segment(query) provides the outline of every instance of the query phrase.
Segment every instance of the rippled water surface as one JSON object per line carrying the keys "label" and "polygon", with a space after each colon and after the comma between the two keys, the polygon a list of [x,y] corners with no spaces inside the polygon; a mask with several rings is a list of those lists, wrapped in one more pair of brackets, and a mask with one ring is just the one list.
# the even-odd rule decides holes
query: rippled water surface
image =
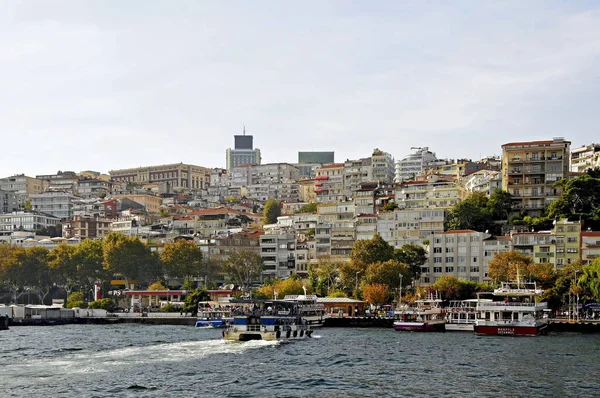
{"label": "rippled water surface", "polygon": [[0,397],[182,397],[211,396],[238,397],[336,397],[419,396],[496,397],[600,397],[600,335],[558,334],[535,338],[493,337],[477,337],[469,333],[405,333],[387,329],[319,329],[315,338],[291,343],[261,342],[234,343],[221,341],[221,331],[179,326],[114,325],[69,325],[50,327],[15,327],[0,333]]}

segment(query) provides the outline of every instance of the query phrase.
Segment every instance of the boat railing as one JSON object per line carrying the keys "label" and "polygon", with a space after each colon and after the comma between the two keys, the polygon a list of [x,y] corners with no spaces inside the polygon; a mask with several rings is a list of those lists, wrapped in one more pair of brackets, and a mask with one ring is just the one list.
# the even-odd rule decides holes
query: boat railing
{"label": "boat railing", "polygon": [[503,302],[497,301],[499,302],[490,302],[480,303],[479,308],[490,307],[529,307],[544,306],[545,303],[527,302]]}

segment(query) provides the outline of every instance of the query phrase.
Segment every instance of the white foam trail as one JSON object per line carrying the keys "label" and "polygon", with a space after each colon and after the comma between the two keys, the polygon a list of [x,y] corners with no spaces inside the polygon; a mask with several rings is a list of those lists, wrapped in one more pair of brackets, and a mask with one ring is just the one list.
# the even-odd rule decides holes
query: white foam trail
{"label": "white foam trail", "polygon": [[113,372],[117,369],[123,370],[143,364],[175,361],[195,360],[209,355],[230,354],[241,354],[248,350],[257,349],[278,345],[280,341],[251,341],[242,343],[219,340],[190,341],[173,343],[165,343],[147,346],[129,347],[105,351],[88,353],[80,352],[55,359],[36,359],[11,365],[10,373],[17,374],[22,373],[34,374],[40,368],[48,369],[50,367],[55,370],[55,374],[94,373]]}

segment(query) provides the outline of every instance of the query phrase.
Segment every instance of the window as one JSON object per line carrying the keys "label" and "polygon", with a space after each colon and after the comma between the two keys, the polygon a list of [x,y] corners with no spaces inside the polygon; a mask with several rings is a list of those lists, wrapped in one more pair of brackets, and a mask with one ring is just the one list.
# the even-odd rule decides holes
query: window
{"label": "window", "polygon": [[454,271],[454,267],[446,267],[445,270],[446,273],[453,273]]}
{"label": "window", "polygon": [[471,266],[470,268],[470,272],[473,273],[479,273],[479,267],[477,266]]}
{"label": "window", "polygon": [[458,262],[461,263],[465,263],[466,259],[466,257],[464,256],[459,256],[458,258]]}
{"label": "window", "polygon": [[549,253],[550,251],[550,247],[545,246],[541,246],[543,247],[540,247],[540,252],[543,253]]}
{"label": "window", "polygon": [[473,263],[477,263],[478,258],[477,257],[473,257],[472,260]]}
{"label": "window", "polygon": [[446,238],[446,243],[454,243],[454,239],[453,237],[450,237]]}
{"label": "window", "polygon": [[434,263],[442,263],[442,257],[434,257]]}
{"label": "window", "polygon": [[458,268],[458,272],[461,273],[466,273],[466,267],[462,266],[459,266]]}
{"label": "window", "polygon": [[453,248],[451,247],[447,247],[446,249],[446,253],[453,253]]}
{"label": "window", "polygon": [[568,243],[576,243],[577,241],[577,237],[568,237],[567,240]]}
{"label": "window", "polygon": [[440,247],[434,247],[433,252],[434,253],[442,253],[442,248]]}
{"label": "window", "polygon": [[442,271],[442,267],[434,267],[433,270],[434,273],[441,273]]}
{"label": "window", "polygon": [[578,253],[578,249],[576,248],[567,248],[567,253]]}
{"label": "window", "polygon": [[454,257],[450,256],[448,257],[446,257],[446,263],[453,263],[454,261]]}

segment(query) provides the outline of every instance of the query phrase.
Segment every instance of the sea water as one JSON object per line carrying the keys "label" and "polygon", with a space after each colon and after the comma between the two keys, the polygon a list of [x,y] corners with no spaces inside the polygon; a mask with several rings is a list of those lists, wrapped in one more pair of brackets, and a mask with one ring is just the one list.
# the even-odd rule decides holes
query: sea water
{"label": "sea water", "polygon": [[560,333],[531,338],[476,336],[471,333],[419,333],[397,332],[392,329],[350,329],[324,328],[316,330],[314,338],[285,343],[253,341],[243,343],[222,341],[220,329],[199,329],[187,326],[118,325],[71,325],[47,327],[14,327],[0,333],[0,397],[345,397],[418,396],[447,397],[600,397],[600,336]]}

